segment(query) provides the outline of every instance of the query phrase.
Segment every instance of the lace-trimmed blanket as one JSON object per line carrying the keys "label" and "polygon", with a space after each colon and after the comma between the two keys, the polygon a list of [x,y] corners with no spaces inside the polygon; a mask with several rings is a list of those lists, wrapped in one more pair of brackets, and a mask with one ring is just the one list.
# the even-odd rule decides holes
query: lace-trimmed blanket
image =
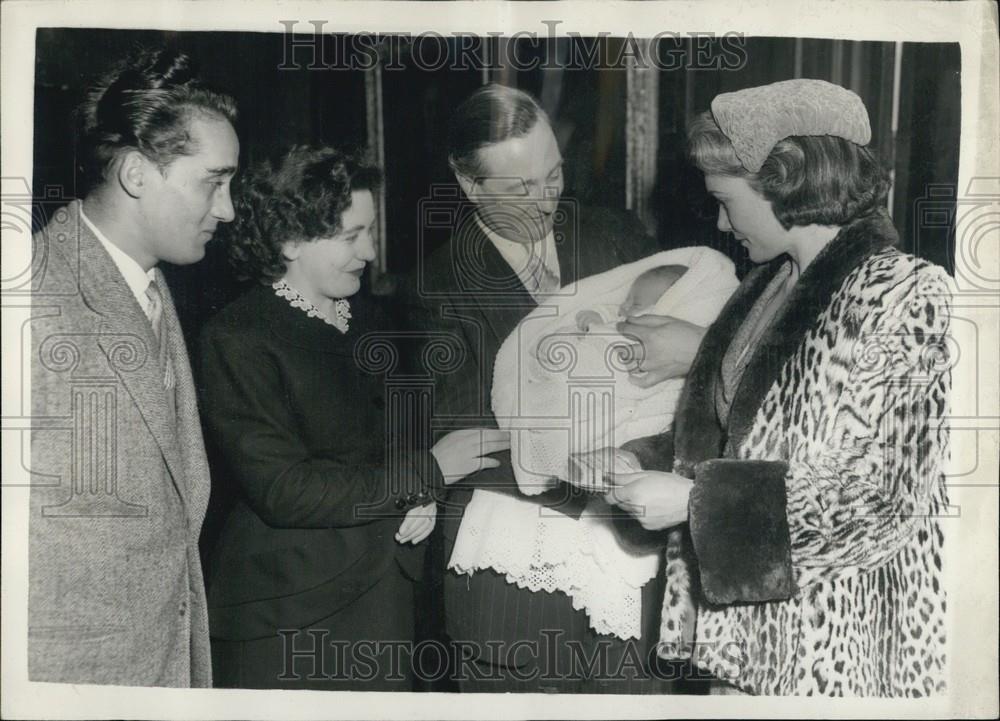
{"label": "lace-trimmed blanket", "polygon": [[[534,495],[549,487],[548,478],[567,478],[568,454],[614,446],[668,429],[683,381],[678,379],[643,390],[629,382],[617,354],[630,343],[614,330],[614,319],[606,316],[624,300],[634,279],[645,270],[661,265],[678,264],[689,268],[650,311],[709,326],[738,285],[732,262],[710,248],[694,247],[666,251],[578,282],[527,316],[503,344],[495,362],[492,406],[499,428],[511,431],[511,454],[515,477],[523,494]],[[559,591],[571,596],[574,608],[586,611],[595,630],[625,639],[641,635],[641,589],[657,572],[660,548],[640,547],[619,532],[602,497],[594,496],[579,520],[508,494],[477,488],[464,514],[449,567],[465,574],[489,567],[505,575],[508,582],[533,591]],[[584,334],[575,326],[578,311],[597,308],[609,322]]]}

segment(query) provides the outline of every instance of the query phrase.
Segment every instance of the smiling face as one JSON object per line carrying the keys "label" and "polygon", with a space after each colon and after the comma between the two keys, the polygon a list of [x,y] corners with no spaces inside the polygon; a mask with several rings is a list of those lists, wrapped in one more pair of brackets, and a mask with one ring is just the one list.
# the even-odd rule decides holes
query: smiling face
{"label": "smiling face", "polygon": [[526,135],[505,140],[479,150],[481,174],[473,179],[458,173],[458,179],[470,200],[477,205],[479,216],[486,225],[499,235],[512,241],[523,243],[533,243],[543,238],[552,230],[555,210],[564,187],[562,171],[563,160],[556,139],[548,122],[540,117]]}
{"label": "smiling face", "polygon": [[192,154],[179,156],[162,169],[152,166],[144,174],[143,190],[140,198],[141,238],[143,256],[154,262],[164,261],[180,265],[195,263],[204,257],[206,244],[210,241],[219,223],[233,221],[234,211],[230,195],[230,182],[237,169],[239,145],[235,131],[229,122],[219,118],[196,114],[187,122]]}
{"label": "smiling face", "polygon": [[707,175],[705,179],[706,189],[719,203],[719,212],[717,226],[720,231],[732,233],[748,251],[750,260],[755,263],[767,262],[790,250],[792,246],[790,234],[780,223],[774,213],[770,202],[750,186],[746,178],[721,175]]}
{"label": "smiling face", "polygon": [[287,261],[286,281],[320,308],[326,302],[347,297],[357,293],[360,288],[361,278],[367,263],[375,259],[375,242],[372,233],[376,217],[374,199],[370,190],[352,191],[352,204],[341,214],[341,230],[335,235],[308,241],[288,242],[283,250]]}

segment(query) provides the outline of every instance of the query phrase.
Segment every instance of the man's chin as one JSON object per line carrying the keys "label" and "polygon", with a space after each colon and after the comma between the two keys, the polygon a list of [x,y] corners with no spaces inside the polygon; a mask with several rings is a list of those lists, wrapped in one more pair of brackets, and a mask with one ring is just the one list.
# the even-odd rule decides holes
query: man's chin
{"label": "man's chin", "polygon": [[511,239],[526,244],[534,244],[544,239],[552,230],[552,222],[547,222],[518,234],[519,237]]}
{"label": "man's chin", "polygon": [[530,217],[523,213],[499,213],[494,211],[481,216],[486,225],[495,233],[509,240],[524,244],[533,244],[545,238],[552,230],[554,223],[554,219],[551,214],[543,217]]}
{"label": "man's chin", "polygon": [[529,235],[522,234],[512,238],[509,238],[509,240],[525,245],[532,245],[542,240],[546,236],[533,234]]}
{"label": "man's chin", "polygon": [[194,264],[203,260],[206,254],[206,250],[204,245],[199,244],[188,253],[183,256],[179,256],[165,259],[169,264],[181,266]]}

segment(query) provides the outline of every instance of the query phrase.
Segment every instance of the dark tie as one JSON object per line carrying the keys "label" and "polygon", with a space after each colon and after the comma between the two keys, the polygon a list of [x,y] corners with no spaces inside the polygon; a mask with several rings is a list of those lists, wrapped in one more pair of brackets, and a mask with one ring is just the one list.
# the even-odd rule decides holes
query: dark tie
{"label": "dark tie", "polygon": [[536,300],[557,293],[561,287],[559,279],[542,260],[539,256],[533,254],[529,262],[533,264],[531,269],[532,287],[528,289]]}

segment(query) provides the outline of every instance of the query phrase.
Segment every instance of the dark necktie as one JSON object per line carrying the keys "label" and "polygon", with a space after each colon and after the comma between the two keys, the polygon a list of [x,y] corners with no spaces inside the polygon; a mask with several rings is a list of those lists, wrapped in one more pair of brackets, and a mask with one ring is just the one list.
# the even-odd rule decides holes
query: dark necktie
{"label": "dark necktie", "polygon": [[533,264],[531,268],[532,287],[528,288],[532,296],[537,300],[556,293],[560,290],[561,286],[559,279],[542,260],[539,256],[533,254],[529,262]]}

